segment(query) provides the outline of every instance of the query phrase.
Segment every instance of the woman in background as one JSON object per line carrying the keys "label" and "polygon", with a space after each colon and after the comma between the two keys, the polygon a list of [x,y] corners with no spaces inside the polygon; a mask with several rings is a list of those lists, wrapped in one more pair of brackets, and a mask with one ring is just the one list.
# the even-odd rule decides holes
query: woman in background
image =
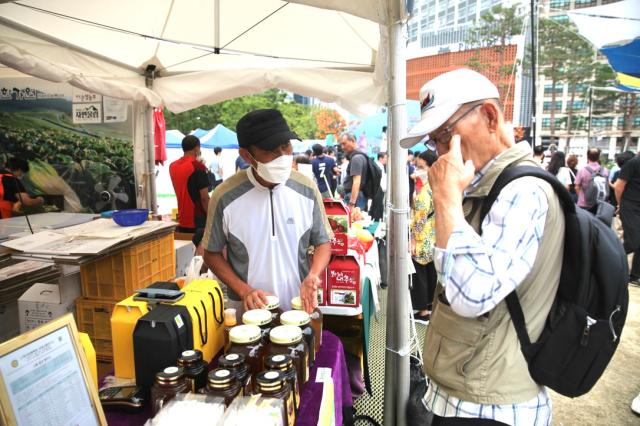
{"label": "woman in background", "polygon": [[552,156],[547,167],[547,171],[556,176],[559,181],[569,190],[572,183],[571,172],[569,168],[565,166],[565,154],[560,151],[556,151]]}
{"label": "woman in background", "polygon": [[424,179],[420,178],[422,185],[420,190],[415,196],[412,211],[412,218],[410,226],[412,260],[416,271],[412,276],[411,298],[413,309],[418,311],[415,315],[415,321],[426,322],[430,319],[431,309],[437,281],[437,276],[433,260],[433,252],[435,244],[435,222],[434,207],[431,190],[426,173],[431,165],[437,160],[437,155],[434,151],[426,150],[418,156],[417,162],[425,172]]}

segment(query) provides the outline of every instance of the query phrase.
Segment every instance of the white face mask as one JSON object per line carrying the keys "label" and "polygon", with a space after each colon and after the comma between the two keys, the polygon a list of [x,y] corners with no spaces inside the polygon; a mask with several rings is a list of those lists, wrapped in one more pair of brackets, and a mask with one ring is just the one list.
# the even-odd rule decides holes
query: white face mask
{"label": "white face mask", "polygon": [[291,173],[293,161],[293,155],[281,155],[281,156],[267,163],[261,163],[256,160],[257,166],[256,170],[259,176],[268,182],[276,184],[280,184],[286,182]]}

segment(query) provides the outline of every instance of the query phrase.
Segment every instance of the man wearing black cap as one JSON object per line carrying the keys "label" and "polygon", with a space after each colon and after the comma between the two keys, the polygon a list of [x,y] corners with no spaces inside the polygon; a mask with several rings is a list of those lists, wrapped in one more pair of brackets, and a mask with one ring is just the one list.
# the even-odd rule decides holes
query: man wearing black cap
{"label": "man wearing black cap", "polygon": [[201,161],[200,141],[195,135],[186,135],[182,141],[183,157],[170,164],[169,171],[178,203],[178,219],[179,225],[177,229],[179,232],[192,233],[205,226],[208,205],[209,201],[208,188],[209,183],[205,166]]}
{"label": "man wearing black cap", "polygon": [[[288,311],[292,297],[300,295],[305,309],[309,312],[317,305],[317,289],[320,282],[319,276],[329,262],[331,231],[317,186],[313,181],[292,169],[293,161],[291,139],[299,139],[291,130],[278,110],[267,109],[250,112],[240,119],[236,127],[240,149],[240,156],[252,167],[240,171],[222,183],[215,191],[209,205],[209,212],[203,240],[205,262],[218,278],[228,286],[229,305],[241,311],[263,307],[266,303],[266,294],[278,295],[281,308]],[[308,261],[307,250],[311,245],[315,248],[313,262]],[[222,253],[226,247],[226,258]]]}

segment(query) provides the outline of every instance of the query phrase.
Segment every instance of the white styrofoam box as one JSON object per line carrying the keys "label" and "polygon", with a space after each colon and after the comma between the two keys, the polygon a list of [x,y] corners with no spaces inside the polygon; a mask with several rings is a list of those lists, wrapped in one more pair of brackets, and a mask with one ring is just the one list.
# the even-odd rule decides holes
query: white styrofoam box
{"label": "white styrofoam box", "polygon": [[[21,333],[35,328],[54,319],[74,310],[76,298],[81,294],[79,286],[74,286],[74,275],[61,278],[61,284],[54,284],[36,283],[31,287],[18,299],[19,321]],[[66,277],[68,282],[64,282]]]}
{"label": "white styrofoam box", "polygon": [[18,300],[14,300],[7,303],[0,304],[0,342],[3,342],[20,334],[20,327],[18,311]]}
{"label": "white styrofoam box", "polygon": [[174,240],[175,253],[176,277],[181,277],[186,275],[186,271],[195,253],[195,247],[191,240]]}

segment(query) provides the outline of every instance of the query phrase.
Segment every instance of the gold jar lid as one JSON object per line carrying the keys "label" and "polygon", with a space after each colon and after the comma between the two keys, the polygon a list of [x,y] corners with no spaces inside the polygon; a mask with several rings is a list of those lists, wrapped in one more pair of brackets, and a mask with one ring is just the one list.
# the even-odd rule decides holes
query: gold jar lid
{"label": "gold jar lid", "polygon": [[291,299],[291,305],[292,309],[297,310],[303,310],[301,298],[298,296],[297,296]]}
{"label": "gold jar lid", "polygon": [[232,382],[235,378],[235,374],[231,370],[224,368],[217,368],[208,373],[208,380],[210,384],[216,387],[224,386]]}
{"label": "gold jar lid", "polygon": [[254,309],[245,312],[242,317],[243,323],[248,325],[252,325],[261,326],[268,324],[272,321],[272,315],[270,311],[265,309]]}
{"label": "gold jar lid", "polygon": [[181,367],[174,366],[170,366],[165,368],[162,372],[158,372],[156,375],[156,382],[160,384],[172,384],[176,383],[183,377],[184,371]]}
{"label": "gold jar lid", "polygon": [[240,325],[232,328],[229,332],[229,338],[232,343],[243,344],[253,343],[261,338],[261,330],[258,326],[254,325]]}
{"label": "gold jar lid", "polygon": [[285,376],[281,371],[273,370],[268,370],[260,373],[256,376],[256,380],[259,387],[262,391],[268,390],[276,391],[282,388],[284,385]]}
{"label": "gold jar lid", "polygon": [[272,295],[268,295],[267,297],[266,295],[267,303],[264,309],[270,310],[274,310],[279,308],[280,307],[279,298],[276,296]]}
{"label": "gold jar lid", "polygon": [[270,341],[276,344],[286,345],[299,342],[302,338],[302,330],[297,326],[287,325],[283,325],[271,329],[270,334]]}
{"label": "gold jar lid", "polygon": [[292,311],[287,311],[281,314],[280,319],[281,324],[283,325],[304,326],[310,323],[310,317],[308,313],[300,310],[290,310]]}

